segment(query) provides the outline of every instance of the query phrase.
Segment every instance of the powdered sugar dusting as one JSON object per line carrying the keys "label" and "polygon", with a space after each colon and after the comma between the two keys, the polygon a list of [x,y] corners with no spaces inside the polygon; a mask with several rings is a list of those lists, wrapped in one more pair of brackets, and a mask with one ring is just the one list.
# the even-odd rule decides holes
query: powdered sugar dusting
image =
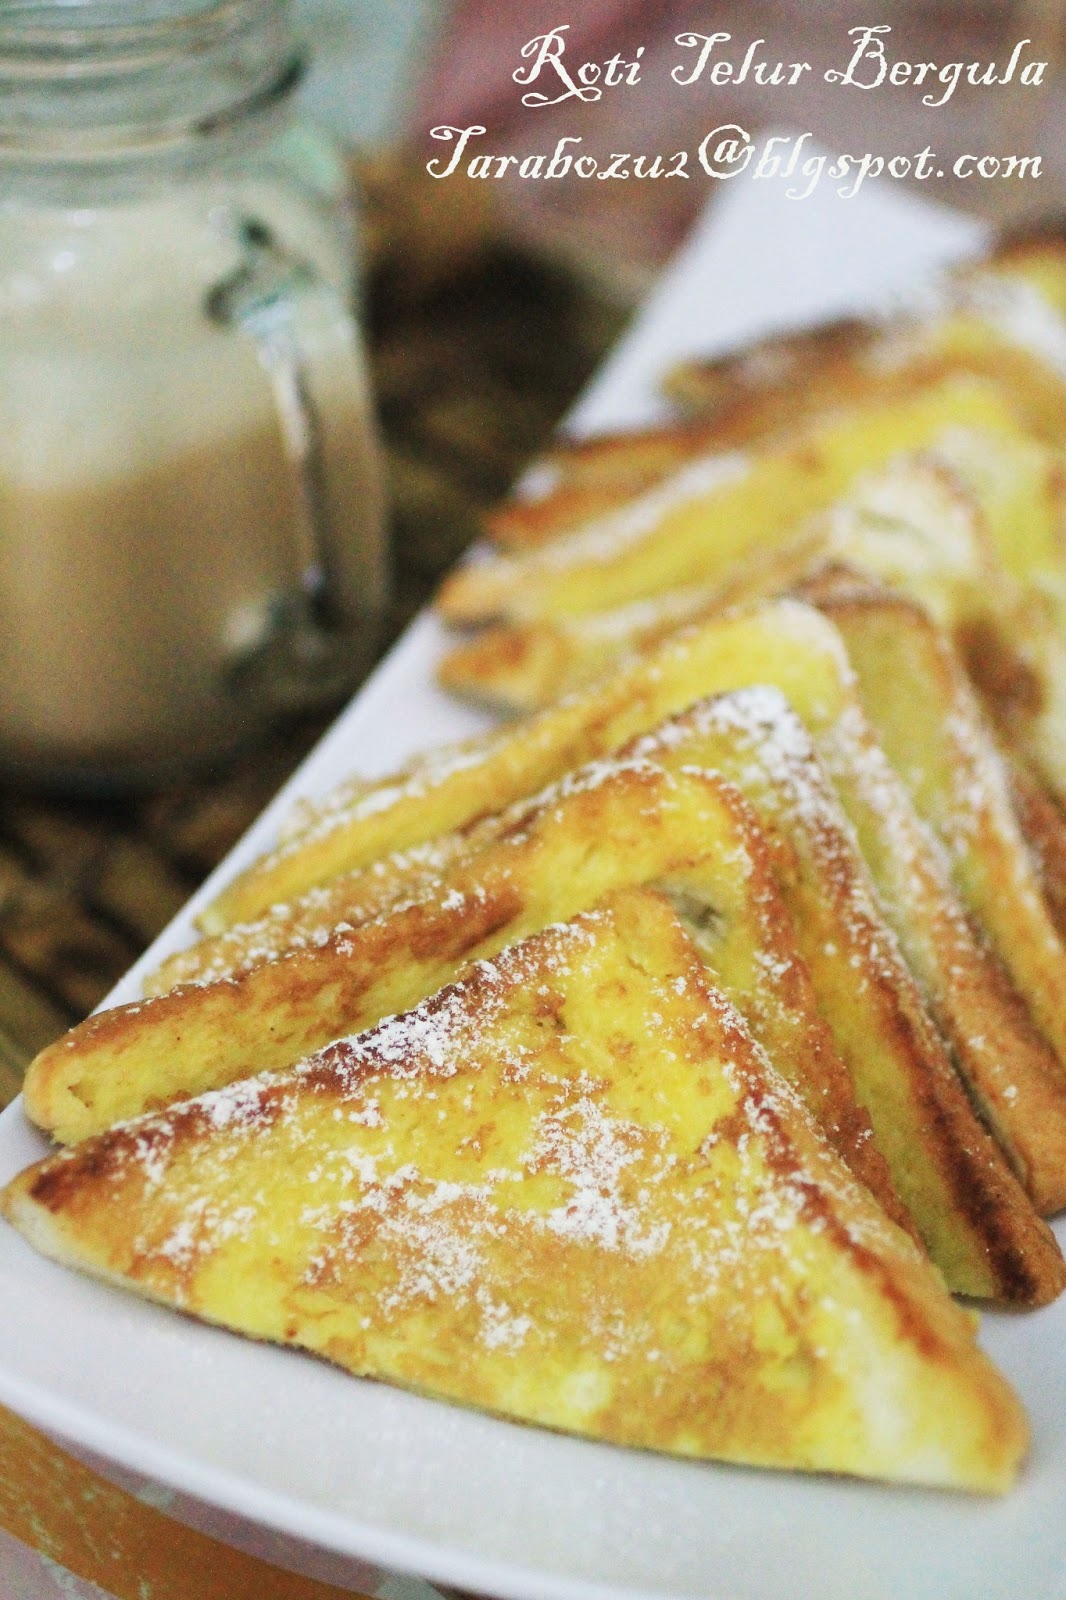
{"label": "powdered sugar dusting", "polygon": [[632,745],[632,754],[654,759],[656,752],[682,753],[690,743],[696,758],[701,738],[726,739],[726,746],[717,746],[724,761],[723,774],[737,782],[743,793],[755,802],[770,789],[789,824],[807,829],[846,826],[834,793],[817,760],[809,733],[780,690],[770,685],[753,685],[702,702],[637,741]]}
{"label": "powdered sugar dusting", "polygon": [[365,821],[412,800],[422,799],[426,794],[482,764],[493,751],[511,739],[513,730],[503,727],[476,738],[436,747],[417,756],[408,765],[388,778],[372,781],[357,777],[337,785],[330,794],[320,799],[300,803],[277,846],[250,870],[261,874],[314,842],[326,839],[339,826]]}
{"label": "powdered sugar dusting", "polygon": [[165,965],[152,985],[155,994],[182,983],[204,985],[232,978],[255,967],[296,952],[326,948],[372,920],[421,906],[444,915],[462,915],[485,898],[486,889],[467,873],[461,889],[447,870],[503,834],[517,847],[540,820],[575,796],[592,793],[627,772],[662,777],[652,763],[635,759],[592,761],[483,821],[473,830],[448,834],[390,856],[308,892],[254,920],[243,923],[180,954]]}
{"label": "powdered sugar dusting", "polygon": [[[305,1345],[352,1369],[554,1425],[595,1431],[608,1418],[607,1436],[645,1444],[690,1449],[693,1406],[712,1416],[722,1383],[770,1382],[799,1346],[801,1370],[848,1345],[828,1329],[833,1313],[820,1299],[814,1349],[809,1300],[825,1280],[809,1264],[830,1258],[871,1278],[871,1259],[894,1260],[906,1246],[818,1139],[794,1094],[778,1080],[738,1014],[713,987],[661,895],[631,889],[604,906],[510,948],[409,1013],[356,1038],[339,1041],[286,1073],[271,1074],[141,1120],[61,1159],[105,1176],[99,1196],[109,1250],[133,1227],[129,1277],[148,1293],[255,1334]],[[610,1026],[589,1026],[611,995]]]}
{"label": "powdered sugar dusting", "polygon": [[639,1129],[610,1119],[587,1092],[580,1100],[539,1118],[535,1142],[526,1163],[531,1171],[547,1170],[565,1179],[571,1190],[566,1202],[548,1212],[543,1222],[557,1235],[614,1250],[623,1249],[635,1254],[652,1254],[661,1249],[670,1227],[662,1223],[648,1232],[642,1230],[638,1209],[628,1205],[622,1200],[621,1181],[625,1170],[643,1152]]}

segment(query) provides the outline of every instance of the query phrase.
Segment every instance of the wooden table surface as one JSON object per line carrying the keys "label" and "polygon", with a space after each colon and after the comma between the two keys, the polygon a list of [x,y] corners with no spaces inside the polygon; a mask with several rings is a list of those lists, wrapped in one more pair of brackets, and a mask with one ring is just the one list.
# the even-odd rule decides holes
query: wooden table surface
{"label": "wooden table surface", "polygon": [[[360,168],[367,222],[367,329],[391,493],[395,598],[387,634],[391,640],[429,597],[439,577],[477,532],[480,511],[499,496],[540,445],[618,335],[626,311],[587,282],[503,239],[479,196],[450,188],[443,197],[415,170],[380,159]],[[97,1004],[249,825],[331,720],[332,712],[280,725],[267,744],[223,768],[143,793],[95,800],[0,789],[0,1107],[14,1098],[31,1056]],[[104,1480],[0,1407],[0,1600],[8,1600],[12,1553],[27,1545],[46,1556],[59,1595],[98,1592],[71,1585],[70,1574],[122,1600],[237,1600],[263,1594],[274,1600],[328,1600],[342,1592],[327,1584],[299,1579],[191,1531]]]}

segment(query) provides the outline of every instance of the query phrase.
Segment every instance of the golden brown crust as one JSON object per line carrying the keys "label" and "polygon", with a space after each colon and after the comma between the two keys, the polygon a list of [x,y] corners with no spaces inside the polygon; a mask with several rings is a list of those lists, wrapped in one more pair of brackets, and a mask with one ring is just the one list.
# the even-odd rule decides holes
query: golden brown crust
{"label": "golden brown crust", "polygon": [[[979,495],[966,488],[945,457],[925,453],[902,458],[853,486],[845,500],[786,535],[758,561],[739,568],[726,563],[700,583],[662,592],[632,605],[582,615],[521,620],[489,627],[449,650],[438,671],[440,683],[454,692],[515,712],[538,708],[600,675],[623,654],[652,647],[680,625],[710,618],[724,608],[788,593],[809,597],[827,567],[842,566],[864,581],[888,586],[917,600],[958,637],[995,719],[1011,731],[1012,741],[1064,741],[1066,725],[1055,708],[1047,729],[1036,719],[1053,698],[1050,683],[1063,667],[1048,602],[1031,582],[1009,575],[991,543]],[[987,443],[1000,484],[984,496],[1016,501],[1015,519],[1023,524],[1049,512],[1048,495],[1034,479],[1026,441]]]}
{"label": "golden brown crust", "polygon": [[914,804],[942,841],[953,880],[991,955],[984,981],[1014,1021],[1014,1031],[1027,1045],[1000,1057],[1001,1073],[980,1072],[974,1080],[979,1106],[1027,1180],[1040,1208],[1050,1213],[1066,1205],[1066,1034],[1060,1001],[1066,989],[1066,951],[1057,933],[1012,806],[1009,776],[948,639],[921,608],[903,597],[874,588],[837,585],[833,593],[823,590],[820,605],[842,634],[874,734],[910,791]]}
{"label": "golden brown crust", "polygon": [[1008,735],[1015,724],[1028,722],[1044,709],[1046,690],[1035,667],[1005,636],[992,616],[961,618],[955,629],[956,642],[968,673],[988,712],[1000,730]]}
{"label": "golden brown crust", "polygon": [[202,928],[212,934],[256,916],[342,873],[466,826],[553,781],[570,768],[611,753],[626,740],[705,696],[755,682],[777,683],[806,717],[824,702],[828,715],[838,704],[840,674],[847,672],[845,653],[830,626],[812,608],[785,601],[687,629],[597,683],[530,718],[476,740],[442,748],[375,784],[343,785],[302,818],[303,826],[228,884],[201,917]]}
{"label": "golden brown crust", "polygon": [[1046,905],[1060,937],[1066,940],[1066,817],[1036,773],[1021,759],[1013,755],[1008,758],[1007,767],[1011,796],[1020,827],[1025,837],[1040,879]]}
{"label": "golden brown crust", "polygon": [[[273,1066],[327,1040],[411,1003],[449,977],[463,958],[484,958],[539,926],[568,917],[621,882],[657,880],[711,913],[708,961],[760,1037],[791,1072],[833,1143],[878,1192],[891,1196],[884,1158],[930,1250],[954,1287],[971,1294],[1039,1302],[1058,1294],[1064,1280],[1061,1256],[996,1149],[978,1125],[915,986],[878,914],[835,800],[820,776],[807,737],[780,697],[757,690],[751,709],[742,695],[712,703],[645,739],[617,763],[573,775],[557,793],[514,813],[479,850],[454,856],[437,885],[412,905],[320,940],[311,937],[319,907],[309,904],[303,926],[288,918],[284,935],[301,941],[291,952],[198,989],[180,991],[121,1018],[118,1041],[90,1024],[31,1068],[30,1107],[68,1139],[90,1132],[91,1121],[74,1122],[57,1088],[72,1081],[98,1118],[115,1114],[115,1094],[148,1094],[163,1064],[177,1061],[222,1083],[249,1071],[257,1059]],[[750,792],[774,849],[769,858],[738,797],[710,773],[737,778]],[[879,1155],[867,1150],[868,1131],[854,1106],[856,1092],[872,1122]],[[258,1047],[243,1018],[254,1017],[265,1041]],[[811,1020],[820,1010],[832,1036]],[[1016,1115],[1029,1112],[1023,1093]]]}
{"label": "golden brown crust", "polygon": [[[462,789],[470,783],[468,807],[477,816],[479,796],[493,786],[502,801],[532,785],[523,775],[559,772],[576,759],[595,758],[659,717],[701,696],[757,682],[776,684],[805,717],[842,790],[884,905],[925,996],[972,1090],[1003,1137],[1019,1174],[1045,1210],[1061,1203],[1062,1162],[1044,1159],[1040,1151],[1054,1152],[1060,1115],[1032,1117],[1029,1094],[1018,1095],[1016,1084],[1047,1084],[1047,1049],[996,960],[977,940],[932,842],[860,718],[841,640],[824,617],[790,601],[693,629],[629,666],[600,688],[577,696],[484,746],[480,763],[468,747],[458,768],[446,767],[448,818],[465,816]],[[416,816],[424,839],[438,825],[433,778],[416,774],[395,808],[370,802],[374,841],[401,844],[411,838]],[[360,851],[361,824],[355,813],[327,835],[339,849]],[[300,842],[293,839],[283,860],[290,869],[301,860]],[[851,735],[842,741],[841,726],[851,723]],[[242,892],[254,885],[254,877],[236,886]],[[268,861],[262,881],[270,882]],[[267,892],[266,904],[280,896]]]}
{"label": "golden brown crust", "polygon": [[523,479],[519,491],[497,506],[486,516],[486,531],[501,548],[533,548],[598,517],[663,480],[671,471],[719,446],[719,434],[714,424],[699,423],[690,425],[681,424],[557,441]]}
{"label": "golden brown crust", "polygon": [[[853,570],[832,564],[816,569],[794,592],[822,604],[847,632],[857,666],[871,657],[863,686],[886,715],[877,725],[920,811],[945,842],[959,892],[992,950],[961,965],[978,978],[960,1004],[961,981],[944,981],[944,963],[926,955],[923,968],[931,997],[944,996],[938,1016],[951,1029],[968,1081],[1042,1210],[1052,1212],[1066,1204],[1066,1105],[1064,1101],[1066,1041],[1059,998],[1065,986],[1063,949],[1014,822],[1001,763],[945,642],[909,599],[891,600]],[[1055,655],[1035,648],[1042,616],[1020,599],[1017,584],[1000,568],[969,502],[950,473],[927,462],[886,478],[822,521],[823,540],[810,540],[811,558],[823,560],[837,548],[851,561],[897,574],[950,620],[971,649],[971,666],[1016,739],[1020,727],[1039,727],[1043,749],[1063,744],[1066,728],[1053,700]],[[545,697],[575,682],[598,637],[619,638],[620,629],[580,618],[489,631],[446,661],[442,676],[448,685],[504,685],[508,699]],[[672,622],[668,606],[662,616],[631,630],[630,642],[644,645]],[[990,1027],[964,1025],[966,1014],[984,1016]],[[1013,686],[994,680],[1007,662]],[[870,517],[870,542],[863,541],[863,516]],[[1027,1108],[1017,1115],[1019,1091]],[[968,1040],[986,1040],[977,1052]]]}
{"label": "golden brown crust", "polygon": [[[256,1070],[284,1067],[334,1038],[415,1001],[449,978],[474,949],[488,949],[496,932],[508,926],[521,907],[512,889],[502,881],[473,905],[429,910],[417,903],[388,924],[376,921],[360,939],[361,962],[351,960],[351,935],[342,932],[324,942],[206,986],[185,986],[151,1000],[98,1012],[43,1052],[32,1062],[23,1087],[26,1115],[64,1141],[77,1140],[113,1123],[234,1080]],[[405,963],[391,986],[375,984],[380,970],[395,960],[401,950]]]}
{"label": "golden brown crust", "polygon": [[[855,1284],[892,1312],[882,1358],[890,1364],[901,1343],[934,1368],[955,1371],[959,1342],[878,1248],[848,1229],[823,1151],[790,1104],[753,1079],[743,1022],[726,1022],[706,976],[714,971],[762,1047],[785,1066],[830,1145],[901,1223],[898,1183],[937,1262],[957,1290],[1024,1304],[1044,1303],[1066,1283],[1063,1258],[972,1108],[956,1070],[1037,1202],[1048,1209],[1066,1200],[1066,1088],[1058,1017],[1066,895],[1063,816],[1020,766],[1009,786],[945,644],[912,604],[886,599],[840,563],[820,569],[803,592],[841,627],[879,736],[947,857],[907,806],[838,672],[784,653],[785,676],[817,712],[812,723],[873,873],[877,894],[795,719],[751,695],[700,708],[624,751],[622,790],[646,852],[617,815],[567,797],[576,855],[537,855],[544,801],[497,816],[499,777],[510,800],[577,760],[601,753],[681,703],[658,681],[671,646],[623,671],[617,692],[577,697],[552,718],[404,781],[394,799],[376,785],[352,786],[358,825],[336,853],[332,826],[297,827],[263,874],[238,885],[214,922],[220,927],[281,874],[290,888],[323,882],[308,900],[174,962],[159,982],[231,963],[224,976],[92,1023],[30,1073],[28,1105],[81,1129],[115,1114],[130,1083],[150,1106],[261,1064],[281,1066],[330,1035],[410,1004],[466,966],[467,978],[421,1006],[404,1043],[340,1042],[274,1087],[237,1084],[207,1111],[199,1103],[98,1140],[6,1191],[4,1209],[48,1250],[78,1258],[83,1224],[111,1250],[117,1193],[145,1201],[161,1163],[195,1166],[234,1116],[268,1145],[294,1110],[319,1132],[355,1091],[363,1116],[370,1082],[436,1070],[440,1036],[469,998],[479,1032],[468,1052],[484,1070],[516,1073],[515,1034],[606,1052],[613,1072],[639,1059],[646,1019],[686,1034],[672,1001],[623,1025],[632,996],[670,975],[703,984],[703,1019],[690,1033],[748,1078],[744,1104],[719,1115],[705,1149],[746,1150],[754,1130],[770,1184],[797,1190],[789,1249],[807,1229],[849,1263]],[[776,439],[798,416],[786,396],[803,370],[803,405],[815,414],[915,395],[959,370],[989,376],[1040,437],[1066,429],[1066,387],[1031,353],[975,333],[971,304],[941,346],[907,347],[852,325],[750,351],[703,375],[714,415],[694,428],[579,446],[557,455],[558,490],[503,516],[507,539],[537,545],[589,508],[615,505],[706,445]],[[639,561],[610,577],[613,596],[651,596],[647,617],[604,628],[577,561],[573,594],[556,582],[569,566],[562,546],[544,561],[472,569],[446,591],[445,608],[465,619],[508,607],[515,574],[535,575],[516,610],[533,616],[481,638],[445,670],[515,695],[523,684],[579,683],[626,649],[644,649],[723,600],[764,591],[768,573],[736,564],[713,593],[699,564],[675,569],[691,586],[662,597]],[[608,1395],[595,1414],[597,1436],[679,1450],[842,1470],[841,1461],[814,1453],[794,1415],[783,1447],[750,1346],[716,1372],[707,1409],[685,1396],[661,1406],[651,1433],[634,1436],[629,1413],[644,1391]],[[1066,769],[1049,653],[977,607],[947,616],[1002,732],[1053,775]],[[234,1325],[316,1348],[347,1366],[434,1390],[409,1350],[377,1367],[352,1324],[320,1338],[316,1327],[359,1282],[345,1256],[378,1234],[344,1215],[326,1252],[306,1257],[297,1295],[275,1326]],[[222,1259],[191,1211],[165,1211],[162,1249],[139,1237],[131,1260],[84,1256],[82,1263],[212,1316],[199,1268]],[[970,1368],[962,1393],[981,1442],[952,1480],[993,1487],[1008,1478],[1025,1440],[1018,1412]],[[538,966],[546,941],[571,937],[558,926],[517,950],[510,941],[577,910],[582,942],[610,949],[612,964],[574,1027],[568,974]],[[697,786],[697,769],[719,807],[697,850],[664,822],[663,784]],[[1066,297],[1066,254],[1057,238],[1002,246],[998,264]],[[568,1275],[568,1262],[520,1237],[521,1281],[551,1283]],[[497,1132],[493,1115],[450,1124],[444,1143],[486,1158]],[[514,962],[525,987],[495,1056],[479,1061]],[[834,450],[815,436],[785,452],[797,477],[825,475]],[[473,1378],[444,1393],[499,1408],[476,1351]],[[603,838],[626,859],[629,875],[583,874]],[[716,1433],[737,1389],[746,1399],[741,1448]],[[625,1285],[615,1303],[631,1329],[652,1287]],[[924,662],[914,695],[892,676],[912,649]],[[455,1209],[455,1238],[470,1237],[478,1206],[467,1195]],[[655,893],[616,885],[660,881],[682,920],[672,923]],[[470,1317],[454,1341],[456,1371],[470,1370]],[[558,1427],[575,1423],[549,1409],[501,1408]],[[938,752],[924,701],[951,714]],[[976,936],[948,880],[947,864],[982,925]],[[437,1365],[456,1328],[447,1318],[432,1342]],[[755,806],[756,820],[720,775],[734,778]],[[603,1256],[582,1262],[590,1281],[603,1282]],[[93,1073],[103,1060],[112,1083],[98,1098]],[[647,835],[670,835],[673,847],[647,853]],[[416,848],[368,867],[398,840]],[[551,876],[564,891],[537,899],[537,886]],[[736,1203],[735,1179],[713,1192]],[[948,1385],[945,1415],[961,1403]],[[783,1311],[791,1339],[801,1322]]]}
{"label": "golden brown crust", "polygon": [[999,1491],[1010,1485],[1028,1441],[1023,1411],[918,1251],[887,1221],[824,1144],[723,997],[708,984],[700,960],[661,898],[630,891],[599,911],[520,945],[421,1007],[278,1078],[261,1078],[106,1134],[17,1178],[0,1200],[8,1218],[59,1259],[243,1332],[313,1349],[351,1370],[556,1428],[679,1454]]}
{"label": "golden brown crust", "polygon": [[[395,859],[384,875],[395,910],[384,893],[368,915],[363,886],[368,878],[380,894],[379,873],[362,873],[238,936],[213,943],[197,975],[203,986],[181,988],[150,1002],[98,1014],[41,1055],[28,1076],[27,1110],[64,1137],[81,1137],[100,1121],[167,1099],[166,1073],[180,1061],[190,1081],[170,1087],[187,1094],[205,1086],[201,1071],[222,1082],[251,1070],[256,1058],[271,1068],[416,999],[471,955],[483,957],[529,929],[572,913],[616,883],[665,876],[682,887],[711,848],[722,852],[730,867],[706,871],[703,893],[714,894],[723,926],[739,921],[739,949],[749,940],[766,952],[743,977],[771,1027],[784,1017],[792,1028],[796,1070],[808,1077],[813,1104],[824,1102],[830,1129],[838,1125],[868,1181],[884,1179],[883,1163],[868,1149],[869,1124],[856,1115],[847,1080],[803,982],[801,961],[788,981],[797,992],[796,1006],[773,1007],[759,976],[790,961],[781,914],[776,917],[767,846],[739,796],[710,777],[681,773],[674,777],[644,761],[591,769],[440,852],[438,876],[426,880],[418,855]],[[735,888],[727,877],[743,860],[747,865]],[[888,1180],[881,1185],[887,1207],[896,1206]]]}
{"label": "golden brown crust", "polygon": [[563,696],[597,683],[623,657],[653,649],[682,627],[708,621],[730,609],[796,592],[802,599],[812,574],[820,572],[830,553],[827,527],[813,526],[802,529],[749,568],[728,570],[713,581],[677,589],[627,607],[588,616],[541,619],[487,627],[448,650],[437,667],[438,683],[452,693],[513,715],[543,709]]}
{"label": "golden brown crust", "polygon": [[737,351],[707,360],[688,360],[675,366],[664,379],[663,390],[689,417],[707,421],[734,445],[760,441],[794,427],[796,421],[828,406],[845,406],[864,383],[872,382],[862,358],[877,338],[876,326],[853,318],[843,318],[811,328],[771,335]]}
{"label": "golden brown crust", "polygon": [[957,428],[940,436],[936,454],[905,457],[854,485],[845,498],[754,561],[738,568],[724,558],[700,583],[663,591],[632,604],[580,615],[540,617],[493,626],[444,655],[439,681],[453,692],[512,711],[530,711],[593,681],[626,655],[652,648],[676,627],[712,617],[725,607],[785,593],[813,594],[811,577],[836,564],[917,600],[956,639],[984,705],[1005,744],[1032,763],[1061,804],[1066,793],[1066,650],[1058,528],[1063,518],[1054,457],[1018,432],[991,436]]}
{"label": "golden brown crust", "polygon": [[471,562],[457,570],[443,585],[436,604],[444,620],[462,625],[584,616],[641,601],[684,586],[721,581],[772,555],[805,519],[829,509],[867,474],[882,470],[903,454],[932,448],[939,439],[962,432],[978,436],[985,456],[1026,443],[1009,397],[993,382],[960,376],[848,412],[820,416],[748,456],[728,452],[690,464],[667,481],[601,520],[534,551]]}
{"label": "golden brown crust", "polygon": [[[874,801],[887,848],[905,869],[906,907],[893,895],[883,905],[907,952],[916,945],[910,916],[928,920],[937,931],[929,950],[921,949],[923,993],[900,956],[844,817],[801,724],[776,693],[758,688],[704,703],[631,747],[633,753],[652,754],[659,745],[683,761],[707,766],[741,782],[767,831],[783,830],[794,847],[800,871],[780,879],[822,1012],[830,1021],[860,1102],[867,1107],[897,1187],[919,1225],[927,1246],[954,1288],[996,1282],[996,1294],[1038,1302],[1061,1292],[1065,1271],[1052,1233],[1037,1219],[997,1145],[980,1124],[925,1006],[944,1022],[958,1068],[979,1101],[994,1098],[1012,1152],[1034,1153],[1038,1186],[1060,1180],[1060,1145],[1032,1127],[1038,1113],[1063,1117],[1062,1100],[1020,1074],[1029,1033],[1013,1034],[1014,1013],[987,984],[998,968],[973,940],[901,791],[897,800],[888,763],[855,725],[843,753],[860,778],[850,797],[860,821]],[[998,1095],[1002,1076],[1011,1071],[1025,1086],[1017,1095]],[[987,1029],[988,1043],[974,1033],[975,1026]],[[1019,1162],[1022,1177],[1034,1175]]]}
{"label": "golden brown crust", "polygon": [[[718,358],[685,362],[668,373],[663,388],[686,417],[676,425],[561,442],[534,468],[533,488],[502,503],[488,518],[488,531],[504,548],[533,548],[598,517],[660,481],[670,471],[701,453],[750,448],[791,430],[810,416],[882,402],[964,373],[1001,383],[1011,391],[1035,435],[1058,447],[1066,420],[1066,392],[1060,380],[1033,353],[1012,345],[981,310],[981,283],[1035,283],[1048,304],[1066,313],[1066,255],[1054,227],[1002,235],[985,262],[963,269],[929,314],[906,314],[887,322],[837,321],[791,333],[780,333]],[[966,309],[964,338],[949,332],[961,306]]]}

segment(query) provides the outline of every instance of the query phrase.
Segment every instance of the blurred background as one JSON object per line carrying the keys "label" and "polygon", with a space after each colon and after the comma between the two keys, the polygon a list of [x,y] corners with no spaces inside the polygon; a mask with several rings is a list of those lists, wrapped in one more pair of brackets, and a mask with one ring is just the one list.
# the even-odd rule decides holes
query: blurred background
{"label": "blurred background", "polygon": [[[694,151],[705,131],[723,123],[808,130],[829,149],[915,153],[927,144],[949,160],[964,152],[1042,156],[1040,180],[943,181],[934,197],[1009,225],[1065,209],[1064,0],[916,0],[718,3],[573,0],[570,6],[457,0],[296,0],[297,25],[314,52],[314,68],[302,91],[304,112],[331,131],[344,148],[362,219],[360,254],[364,320],[386,468],[395,590],[385,642],[395,637],[478,530],[480,516],[543,444],[622,330],[633,309],[717,186],[702,177],[687,183],[430,179],[424,165],[445,148],[428,137],[434,125],[485,126],[481,147],[496,154],[550,152],[561,135],[581,136],[589,153]],[[0,1100],[13,1094],[28,1056],[95,1005],[245,829],[329,721],[336,708],[280,723],[268,745],[224,765],[139,794],[87,800],[14,789],[0,790]],[[1051,63],[1040,88],[960,86],[943,107],[925,107],[913,85],[862,92],[827,88],[821,73],[850,58],[849,26],[890,23],[894,59],[1006,63],[1018,39],[1034,41],[1024,57]],[[568,64],[642,54],[640,82],[588,106],[576,100],[536,111],[523,107],[512,76],[525,41],[565,21]],[[760,37],[769,61],[808,60],[814,68],[795,89],[671,84],[677,32],[731,32],[730,60]]]}
{"label": "blurred background", "polygon": [[[964,152],[1040,153],[1044,167],[1038,184],[948,179],[936,189],[938,200],[999,219],[1059,208],[1066,183],[1066,84],[1059,69],[1066,11],[1060,0],[849,0],[733,0],[713,5],[690,0],[582,0],[571,6],[494,3],[490,0],[401,0],[386,8],[349,0],[301,0],[319,63],[307,93],[308,107],[356,145],[409,143],[441,156],[426,134],[436,124],[485,125],[481,146],[496,153],[550,151],[560,134],[583,136],[584,147],[596,152],[693,150],[707,129],[734,120],[753,133],[767,125],[809,130],[829,150],[915,152],[928,144],[951,161]],[[584,266],[620,293],[637,291],[679,240],[713,183],[534,183],[509,176],[490,185],[501,220],[518,235]],[[1033,42],[1020,58],[1050,62],[1040,87],[960,85],[943,106],[925,106],[915,85],[883,85],[875,92],[825,85],[824,70],[845,65],[853,49],[849,28],[886,23],[889,59],[1006,66],[1019,39]],[[529,110],[512,78],[524,42],[562,23],[567,25],[565,63],[602,62],[617,54],[630,61],[642,45],[640,81],[588,105],[571,98],[559,106]],[[795,87],[762,87],[753,83],[676,87],[669,69],[692,55],[673,42],[683,31],[732,34],[715,53],[738,64],[748,43],[762,37],[768,62],[808,61],[812,68]]]}

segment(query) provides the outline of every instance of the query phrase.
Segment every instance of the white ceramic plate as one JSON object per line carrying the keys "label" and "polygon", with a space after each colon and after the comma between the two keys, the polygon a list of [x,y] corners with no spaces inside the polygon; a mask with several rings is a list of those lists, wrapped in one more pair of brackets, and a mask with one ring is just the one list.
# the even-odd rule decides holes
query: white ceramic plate
{"label": "white ceramic plate", "polygon": [[[1023,1394],[1035,1427],[1034,1451],[1017,1492],[1000,1502],[678,1462],[552,1435],[358,1381],[308,1357],[244,1341],[63,1271],[35,1255],[12,1230],[0,1227],[0,1401],[107,1461],[284,1535],[390,1568],[503,1596],[537,1600],[693,1596],[732,1600],[1065,1600],[1066,1585],[1066,1302],[1034,1315],[986,1318],[984,1342]],[[770,326],[861,306],[978,241],[975,225],[871,187],[847,203],[828,193],[789,202],[777,185],[743,179],[696,232],[573,420],[580,428],[620,425],[655,414],[654,377],[671,359],[689,349],[721,347]],[[475,730],[480,720],[435,693],[430,674],[441,640],[425,618],[409,634],[223,869],[227,874],[271,840],[278,815],[297,793],[318,793],[349,769],[382,772],[417,748]],[[44,1148],[14,1105],[0,1121],[0,1180],[40,1155]],[[210,884],[145,959],[152,962],[187,939],[196,905],[214,890]],[[139,988],[136,968],[113,998],[132,999]]]}

